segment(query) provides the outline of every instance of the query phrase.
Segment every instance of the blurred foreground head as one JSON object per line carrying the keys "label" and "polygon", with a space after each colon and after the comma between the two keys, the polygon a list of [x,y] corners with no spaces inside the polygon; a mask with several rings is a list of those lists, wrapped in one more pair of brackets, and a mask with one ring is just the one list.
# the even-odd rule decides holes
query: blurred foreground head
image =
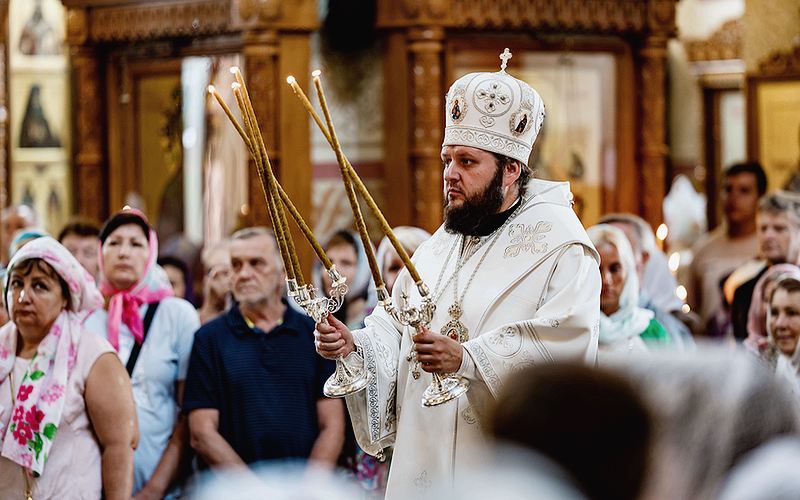
{"label": "blurred foreground head", "polygon": [[507,384],[497,403],[490,426],[490,433],[499,440],[532,450],[550,459],[572,477],[574,485],[590,498],[634,499],[639,495],[647,469],[650,446],[651,420],[648,411],[633,386],[626,378],[611,371],[577,364],[561,364],[532,367],[517,373]]}
{"label": "blurred foreground head", "polygon": [[788,383],[777,378],[761,363],[746,353],[719,346],[702,346],[692,352],[656,352],[644,359],[619,360],[617,367],[621,373],[627,375],[643,396],[654,416],[654,452],[652,465],[645,486],[643,498],[714,498],[730,470],[750,451],[778,436],[797,434],[800,429],[800,417],[796,400]]}

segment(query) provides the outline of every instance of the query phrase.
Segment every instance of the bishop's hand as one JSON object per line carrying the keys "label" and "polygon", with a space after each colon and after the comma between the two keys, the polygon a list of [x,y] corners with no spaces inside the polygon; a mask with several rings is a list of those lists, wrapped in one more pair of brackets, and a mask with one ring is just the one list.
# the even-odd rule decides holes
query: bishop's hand
{"label": "bishop's hand", "polygon": [[346,356],[355,350],[355,346],[352,334],[346,326],[331,314],[328,314],[327,320],[329,324],[317,323],[315,331],[315,346],[318,353],[323,357],[327,359],[335,359],[340,356]]}
{"label": "bishop's hand", "polygon": [[448,336],[439,334],[431,331],[427,327],[423,327],[421,331],[414,335],[413,340],[415,344],[416,357],[424,371],[433,373],[434,372],[446,374],[457,372],[461,366],[463,355],[463,346],[457,341],[452,339]]}

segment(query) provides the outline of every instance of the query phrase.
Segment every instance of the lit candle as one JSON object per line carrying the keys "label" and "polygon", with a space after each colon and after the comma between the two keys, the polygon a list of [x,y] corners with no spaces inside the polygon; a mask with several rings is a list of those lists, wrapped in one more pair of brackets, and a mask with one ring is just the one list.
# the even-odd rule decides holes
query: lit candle
{"label": "lit candle", "polygon": [[339,165],[345,190],[350,206],[366,255],[375,286],[379,289],[385,286],[369,236],[365,223],[348,170],[346,160],[337,136],[321,83],[320,71],[316,70],[312,74],[314,83],[331,138],[332,146]]}
{"label": "lit candle", "polygon": [[214,85],[208,85],[208,92],[213,95],[221,107],[244,141],[248,149],[253,148],[250,141],[241,125],[235,117],[230,109],[222,97],[217,90]]}
{"label": "lit candle", "polygon": [[[355,186],[366,202],[371,211],[378,221],[382,231],[389,239],[393,247],[400,257],[418,288],[423,293],[427,294],[427,290],[416,268],[411,261],[405,249],[399,242],[391,229],[391,227],[375,201],[350,163],[345,157],[348,175]],[[295,94],[300,100],[304,107],[312,117],[329,143],[333,148],[333,140],[329,131],[303,91],[297,83],[295,78],[291,75],[287,78],[287,82],[291,87]]]}

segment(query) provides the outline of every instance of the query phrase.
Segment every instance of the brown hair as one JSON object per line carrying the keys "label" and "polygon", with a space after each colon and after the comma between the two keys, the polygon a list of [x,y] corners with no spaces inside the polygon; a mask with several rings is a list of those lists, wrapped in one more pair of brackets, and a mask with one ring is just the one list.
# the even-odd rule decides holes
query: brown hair
{"label": "brown hair", "polygon": [[495,159],[495,162],[498,169],[503,169],[512,162],[518,162],[520,165],[520,174],[516,182],[518,189],[518,195],[523,198],[527,191],[527,185],[529,180],[533,175],[532,169],[525,163],[502,154],[492,152]]}
{"label": "brown hair", "polygon": [[61,243],[67,236],[74,235],[81,237],[99,237],[100,231],[100,227],[91,220],[82,218],[77,218],[65,225],[60,232],[57,239]]}
{"label": "brown hair", "polygon": [[64,279],[44,260],[40,258],[30,258],[15,264],[9,273],[8,280],[10,282],[12,275],[17,274],[24,277],[28,275],[35,269],[43,273],[49,277],[59,282],[62,294],[67,303],[67,307],[71,307],[71,296],[68,285]]}
{"label": "brown hair", "polygon": [[571,475],[580,489],[590,498],[636,499],[642,488],[650,455],[652,424],[650,412],[631,383],[620,375],[605,369],[593,368],[575,363],[531,367],[515,374],[507,384],[497,401],[490,423],[490,432],[498,439],[536,451],[551,459]]}

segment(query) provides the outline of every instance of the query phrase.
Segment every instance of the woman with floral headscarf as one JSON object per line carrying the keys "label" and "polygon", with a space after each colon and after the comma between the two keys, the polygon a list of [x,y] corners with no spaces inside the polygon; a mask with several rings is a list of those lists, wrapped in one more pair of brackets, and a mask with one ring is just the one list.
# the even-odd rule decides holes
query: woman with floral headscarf
{"label": "woman with floral headscarf", "polygon": [[188,451],[188,429],[179,411],[194,333],[200,325],[197,314],[190,302],[174,297],[167,275],[156,263],[158,244],[156,235],[141,212],[127,209],[111,216],[100,232],[99,281],[106,307],[95,312],[86,322],[87,329],[107,339],[116,350],[131,377],[140,433],[140,442],[134,457],[134,494],[136,499],[162,498],[172,491],[180,478],[180,470]]}
{"label": "woman with floral headscarf", "polygon": [[11,321],[0,330],[0,474],[0,488],[3,498],[65,498],[69,492],[79,493],[81,498],[130,498],[132,487],[133,450],[137,440],[135,411],[129,378],[108,342],[86,331],[83,325],[86,316],[104,303],[93,279],[64,247],[50,237],[41,237],[20,248],[10,262],[4,285]]}
{"label": "woman with floral headscarf", "polygon": [[601,313],[600,317],[599,348],[604,351],[647,351],[647,345],[665,345],[669,343],[669,336],[663,327],[655,320],[653,312],[638,306],[639,285],[632,248],[623,231],[608,224],[601,224],[588,228],[587,233],[601,256],[600,268],[602,281],[600,303]]}

